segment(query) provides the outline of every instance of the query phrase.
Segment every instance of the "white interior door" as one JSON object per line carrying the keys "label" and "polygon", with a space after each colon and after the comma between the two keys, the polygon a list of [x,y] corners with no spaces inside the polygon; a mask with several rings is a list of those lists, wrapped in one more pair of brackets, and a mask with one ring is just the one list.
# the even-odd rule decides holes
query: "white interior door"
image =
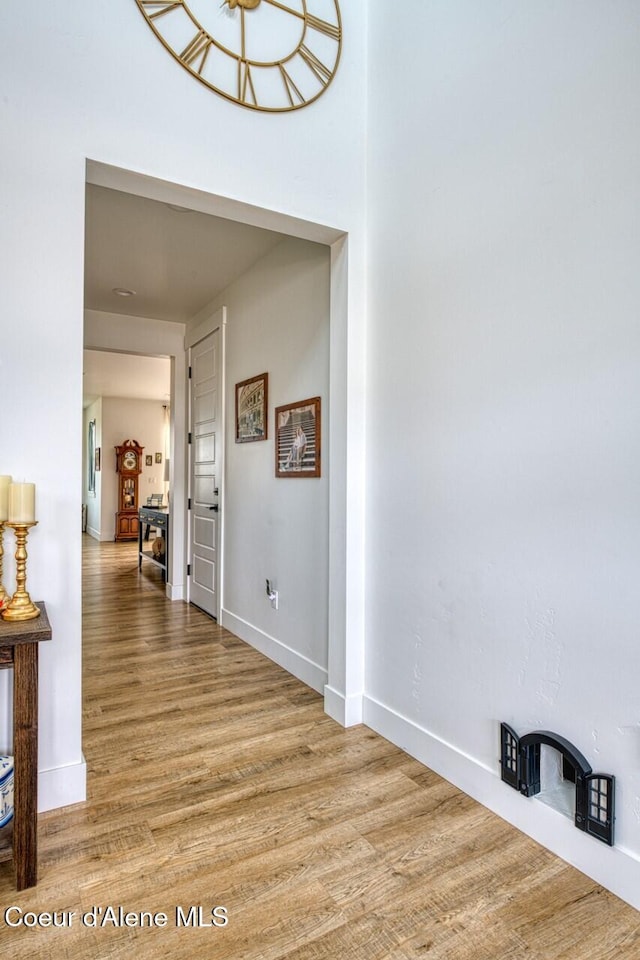
{"label": "white interior door", "polygon": [[223,450],[222,431],[222,374],[219,328],[196,344],[191,350],[190,403],[190,508],[189,515],[190,535],[189,600],[215,618],[219,618],[220,596],[220,489]]}

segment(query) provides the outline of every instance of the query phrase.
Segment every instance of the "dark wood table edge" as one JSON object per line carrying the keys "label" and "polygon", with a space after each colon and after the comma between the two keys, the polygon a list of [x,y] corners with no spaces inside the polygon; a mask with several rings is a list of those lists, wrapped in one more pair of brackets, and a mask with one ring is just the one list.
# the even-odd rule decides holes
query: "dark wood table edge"
{"label": "dark wood table edge", "polygon": [[[38,758],[38,643],[51,639],[52,633],[45,604],[39,601],[40,617],[30,621],[12,622],[0,620],[0,651],[4,652],[0,660],[0,668],[13,667],[13,741],[14,775],[13,853],[16,875],[16,884],[19,891],[37,885],[37,802]],[[12,655],[10,661],[5,657],[8,649]]]}

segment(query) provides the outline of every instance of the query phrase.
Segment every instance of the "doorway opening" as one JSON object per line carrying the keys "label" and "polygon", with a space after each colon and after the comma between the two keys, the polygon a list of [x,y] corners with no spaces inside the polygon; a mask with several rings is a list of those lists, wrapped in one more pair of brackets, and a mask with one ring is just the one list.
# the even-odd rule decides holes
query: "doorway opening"
{"label": "doorway opening", "polygon": [[[323,608],[324,649],[321,657],[293,649],[296,643],[277,637],[277,630],[256,630],[248,618],[236,617],[224,607],[224,589],[220,589],[221,623],[265,653],[319,692],[324,692],[326,711],[339,722],[349,725],[362,720],[363,656],[363,524],[358,511],[347,511],[348,489],[353,502],[359,501],[365,466],[361,446],[364,400],[361,392],[348,389],[363,376],[364,356],[355,357],[353,344],[363,342],[361,337],[348,337],[348,304],[355,291],[349,288],[348,243],[345,231],[89,160],[86,167],[87,215],[86,285],[90,284],[93,265],[103,263],[116,272],[130,265],[126,244],[112,246],[111,253],[91,254],[90,233],[98,234],[100,239],[112,239],[117,230],[117,210],[131,203],[139,213],[143,205],[155,219],[155,235],[165,237],[166,247],[147,258],[148,289],[164,303],[170,302],[175,286],[169,274],[180,242],[176,238],[190,232],[201,250],[203,218],[224,226],[225,236],[219,260],[243,271],[237,254],[246,248],[238,231],[274,235],[277,241],[300,240],[323,245],[328,255],[329,300],[327,305],[329,373],[325,421],[331,425],[323,451],[323,480],[327,486],[327,546],[322,579],[308,577]],[[107,301],[85,301],[85,348],[131,354],[158,354],[171,357],[171,516],[170,527],[171,578],[165,589],[170,600],[189,600],[189,489],[187,348],[210,332],[212,316],[204,311],[171,317],[158,306],[142,309],[141,291],[127,272],[120,272],[106,291]],[[98,198],[107,201],[101,228],[93,232],[91,204]],[[149,250],[140,237],[141,218],[136,215],[127,222],[137,249]],[[264,603],[264,576],[273,579],[273,570],[259,571],[255,603]],[[188,280],[197,288],[200,272],[194,262]],[[285,401],[315,394],[314,390],[285,396]],[[135,297],[121,298],[116,289],[137,291]],[[262,365],[235,378],[241,380],[264,369]],[[171,215],[172,227],[168,233],[159,227]],[[358,313],[355,326],[360,329],[365,321]],[[190,343],[184,342],[188,326]]]}
{"label": "doorway opening", "polygon": [[[116,352],[85,349],[83,379],[83,531],[99,541],[137,539],[137,509],[152,499],[166,506],[169,487],[167,472],[170,464],[171,440],[171,362],[169,358],[125,354]],[[125,480],[123,474],[116,474],[117,462],[116,447],[131,442],[140,443],[142,450],[135,457],[135,472]],[[119,496],[119,483],[131,486],[128,498]]]}

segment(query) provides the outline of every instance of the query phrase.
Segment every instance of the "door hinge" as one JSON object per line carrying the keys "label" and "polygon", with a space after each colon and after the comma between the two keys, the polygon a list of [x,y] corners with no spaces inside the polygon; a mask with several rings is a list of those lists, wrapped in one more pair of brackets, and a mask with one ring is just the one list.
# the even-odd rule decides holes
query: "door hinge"
{"label": "door hinge", "polygon": [[187,564],[187,576],[190,576],[191,574],[191,564]]}
{"label": "door hinge", "polygon": [[191,364],[188,368],[188,379],[192,379],[192,369]]}
{"label": "door hinge", "polygon": [[190,445],[192,442],[192,434],[190,431],[188,434],[188,444]]}
{"label": "door hinge", "polygon": [[191,498],[188,498],[188,510],[191,510]]}

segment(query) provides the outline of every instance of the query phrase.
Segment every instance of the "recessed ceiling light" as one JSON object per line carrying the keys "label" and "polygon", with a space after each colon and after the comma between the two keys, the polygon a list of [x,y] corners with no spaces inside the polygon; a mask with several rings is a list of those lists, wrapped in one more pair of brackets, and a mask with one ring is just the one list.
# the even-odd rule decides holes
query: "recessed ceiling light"
{"label": "recessed ceiling light", "polygon": [[136,295],[136,291],[124,288],[116,287],[117,288],[112,288],[112,292],[117,295],[123,297],[128,297]]}

